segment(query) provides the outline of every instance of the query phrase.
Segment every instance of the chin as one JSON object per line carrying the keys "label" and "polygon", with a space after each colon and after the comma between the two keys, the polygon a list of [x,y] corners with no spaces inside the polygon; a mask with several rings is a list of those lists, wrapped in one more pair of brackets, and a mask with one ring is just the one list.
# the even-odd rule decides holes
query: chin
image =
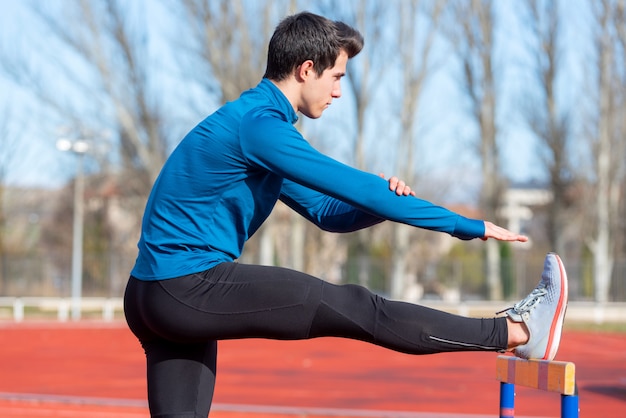
{"label": "chin", "polygon": [[322,112],[316,113],[306,112],[301,112],[302,114],[308,118],[313,119],[317,119],[321,117],[322,116]]}

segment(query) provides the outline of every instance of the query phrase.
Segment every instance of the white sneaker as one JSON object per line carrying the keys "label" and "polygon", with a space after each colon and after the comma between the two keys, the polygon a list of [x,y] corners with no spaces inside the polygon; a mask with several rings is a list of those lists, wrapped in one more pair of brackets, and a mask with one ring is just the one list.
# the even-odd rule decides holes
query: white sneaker
{"label": "white sneaker", "polygon": [[544,268],[540,282],[534,290],[525,298],[506,311],[506,315],[514,322],[522,322],[527,326],[530,336],[526,344],[516,347],[514,351],[516,356],[526,359],[553,360],[558,350],[568,299],[568,285],[566,272],[560,257],[554,253],[548,253],[545,259]]}

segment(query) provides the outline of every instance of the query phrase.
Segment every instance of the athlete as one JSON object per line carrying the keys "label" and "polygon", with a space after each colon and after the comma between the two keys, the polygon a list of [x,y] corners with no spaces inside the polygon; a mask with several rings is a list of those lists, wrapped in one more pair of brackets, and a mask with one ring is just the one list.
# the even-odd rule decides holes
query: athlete
{"label": "athlete", "polygon": [[567,298],[567,278],[560,258],[552,253],[546,257],[543,275],[536,289],[502,316],[491,318],[467,318],[413,304],[385,299],[358,285],[334,285],[300,272],[273,266],[246,265],[237,262],[245,243],[267,218],[278,199],[322,229],[334,232],[353,232],[388,220],[450,234],[464,240],[479,238],[526,242],[527,238],[486,221],[470,219],[416,197],[414,191],[395,176],[388,180],[347,166],[315,150],[294,127],[298,114],[318,119],[333,100],[341,96],[341,82],[348,60],[358,54],[364,45],[362,35],[348,25],[306,12],[287,17],[278,25],[270,41],[266,73],[258,85],[210,115],[189,132],[167,160],[149,196],[143,220],[137,259],[125,292],[125,314],[130,328],[140,341],[147,357],[148,400],[152,417],[208,417],[215,383],[217,347],[219,339],[264,338],[291,340],[329,336],[356,339],[405,353],[424,354],[476,350],[500,352],[511,350],[523,358],[553,358],[558,347]]}

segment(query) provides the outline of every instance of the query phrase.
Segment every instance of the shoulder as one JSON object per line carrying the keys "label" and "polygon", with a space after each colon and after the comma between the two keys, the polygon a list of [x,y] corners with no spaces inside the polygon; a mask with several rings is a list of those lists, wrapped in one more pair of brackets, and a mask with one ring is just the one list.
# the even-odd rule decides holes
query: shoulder
{"label": "shoulder", "polygon": [[251,109],[243,115],[240,127],[240,133],[242,138],[251,137],[265,137],[288,136],[294,135],[299,136],[298,132],[295,128],[289,121],[286,115],[279,109],[270,105],[264,106],[257,106]]}
{"label": "shoulder", "polygon": [[245,123],[286,123],[291,125],[286,115],[278,108],[270,104],[265,104],[252,107],[243,115],[242,122]]}

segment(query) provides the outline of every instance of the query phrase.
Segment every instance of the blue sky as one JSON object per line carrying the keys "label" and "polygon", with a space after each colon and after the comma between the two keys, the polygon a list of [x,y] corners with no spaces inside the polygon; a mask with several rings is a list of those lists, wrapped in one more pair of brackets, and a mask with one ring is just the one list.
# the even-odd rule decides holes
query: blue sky
{"label": "blue sky", "polygon": [[[10,147],[10,161],[7,168],[5,182],[12,185],[39,186],[57,186],[66,181],[71,172],[68,167],[71,161],[57,151],[55,145],[55,140],[43,137],[39,122],[43,116],[41,107],[35,98],[0,72],[0,110],[1,126],[9,135],[1,144],[4,148],[3,153],[7,152],[5,147]],[[36,56],[36,51],[30,51],[29,38],[40,29],[34,22],[24,2],[17,2],[9,0],[0,0],[1,9],[0,18],[0,49],[12,51],[27,51],[31,52],[30,57]]]}
{"label": "blue sky", "polygon": [[[19,149],[12,160],[6,180],[9,184],[35,186],[58,186],[67,181],[73,175],[73,160],[70,155],[65,155],[54,148],[56,132],[39,129],[38,120],[44,117],[35,99],[10,82],[0,72],[0,112],[10,115],[9,130],[20,138]],[[457,101],[461,100],[453,85],[449,72],[451,68],[448,64],[429,86],[431,97],[443,97],[447,100],[429,102],[425,108],[425,116],[437,122],[431,127],[424,143],[424,153],[430,157],[424,162],[426,171],[440,171],[442,175],[456,176],[470,187],[478,169],[472,166],[476,160],[464,139],[472,133]],[[537,168],[536,143],[514,111],[528,81],[524,74],[511,70],[506,75],[505,92],[509,99],[503,103],[504,141],[503,156],[507,174],[514,181],[523,182],[542,176]],[[3,11],[0,15],[0,47],[25,48],[24,42],[42,29],[35,23],[23,1],[0,0]],[[514,17],[516,0],[503,1],[507,24],[503,25],[508,39],[501,47],[506,52],[505,59],[517,60],[524,59],[519,40],[523,29]],[[318,123],[333,123],[341,118],[342,104],[331,108]],[[581,76],[577,70],[575,57],[570,56],[572,73],[568,76],[574,79]],[[338,153],[337,158],[341,158],[348,148],[339,146],[324,150]],[[32,51],[35,60],[37,51]],[[572,6],[569,10],[580,9]],[[564,92],[572,93],[564,88]]]}

